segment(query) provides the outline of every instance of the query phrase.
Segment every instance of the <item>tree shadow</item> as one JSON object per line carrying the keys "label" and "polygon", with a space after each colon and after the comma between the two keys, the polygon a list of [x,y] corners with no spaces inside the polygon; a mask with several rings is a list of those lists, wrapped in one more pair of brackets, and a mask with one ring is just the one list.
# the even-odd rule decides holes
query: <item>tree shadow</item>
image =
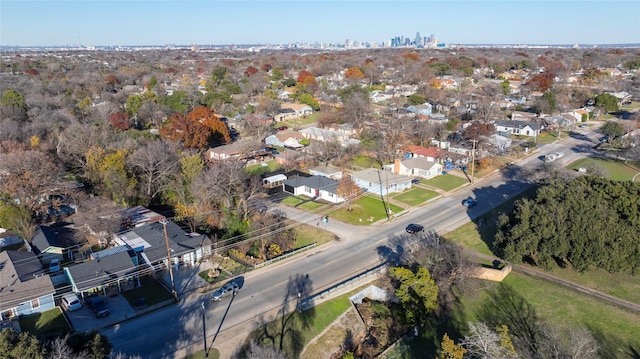
{"label": "tree shadow", "polygon": [[588,326],[588,330],[591,332],[598,343],[599,347],[598,353],[604,358],[608,357],[612,353],[619,353],[621,358],[622,356],[634,359],[640,359],[640,355],[639,348],[630,343],[623,345],[620,343],[614,341],[610,334],[601,331],[590,326]]}
{"label": "tree shadow", "polygon": [[501,282],[498,286],[487,291],[488,298],[480,308],[478,318],[492,328],[496,328],[502,325],[507,325],[512,336],[518,343],[516,347],[524,348],[531,353],[539,353],[538,337],[539,329],[539,321],[534,307],[512,288]]}
{"label": "tree shadow", "polygon": [[309,297],[313,290],[313,283],[308,274],[297,274],[289,279],[285,293],[280,307],[278,317],[272,321],[266,322],[259,328],[253,331],[248,337],[244,344],[239,350],[237,354],[237,358],[246,358],[251,339],[257,344],[264,347],[274,347],[286,354],[291,358],[298,358],[302,350],[305,342],[304,333],[313,325],[316,315],[314,307],[303,311],[303,303],[307,297]]}

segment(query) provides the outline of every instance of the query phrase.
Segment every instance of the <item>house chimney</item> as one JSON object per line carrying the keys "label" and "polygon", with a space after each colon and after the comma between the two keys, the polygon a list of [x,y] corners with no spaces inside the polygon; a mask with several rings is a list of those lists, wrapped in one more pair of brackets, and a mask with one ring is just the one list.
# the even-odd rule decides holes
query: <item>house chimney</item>
{"label": "house chimney", "polygon": [[395,159],[394,162],[393,173],[396,174],[400,174],[400,167],[401,163],[400,159]]}

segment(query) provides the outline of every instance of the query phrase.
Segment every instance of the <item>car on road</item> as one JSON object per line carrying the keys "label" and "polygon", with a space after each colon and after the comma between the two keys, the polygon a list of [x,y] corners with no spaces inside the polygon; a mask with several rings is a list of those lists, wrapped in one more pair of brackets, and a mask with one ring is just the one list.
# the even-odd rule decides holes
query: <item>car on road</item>
{"label": "car on road", "polygon": [[413,224],[409,224],[406,228],[406,232],[410,234],[414,234],[419,232],[424,231],[424,227],[422,225],[411,223]]}
{"label": "car on road", "polygon": [[216,301],[220,301],[226,297],[239,290],[239,287],[237,283],[233,280],[228,282],[223,286],[215,291],[211,294],[211,300]]}
{"label": "car on road", "polygon": [[470,208],[476,205],[477,203],[477,201],[471,197],[469,197],[463,200],[462,201],[462,205],[468,208]]}
{"label": "car on road", "polygon": [[67,311],[74,311],[79,309],[83,306],[82,305],[79,299],[75,293],[68,293],[63,296],[61,300],[61,307]]}
{"label": "car on road", "polygon": [[96,317],[99,318],[105,317],[109,315],[110,313],[109,309],[107,306],[106,302],[102,297],[98,296],[94,297],[89,300],[89,305],[93,312]]}

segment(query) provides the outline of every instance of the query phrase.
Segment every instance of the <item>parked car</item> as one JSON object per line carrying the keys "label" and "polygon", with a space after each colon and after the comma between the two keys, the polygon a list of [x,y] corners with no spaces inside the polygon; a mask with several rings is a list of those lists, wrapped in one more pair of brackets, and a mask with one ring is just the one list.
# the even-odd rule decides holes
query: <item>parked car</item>
{"label": "parked car", "polygon": [[411,223],[413,224],[409,224],[406,228],[406,232],[410,234],[414,234],[419,232],[424,231],[424,227],[422,225]]}
{"label": "parked car", "polygon": [[97,296],[92,298],[89,301],[89,305],[91,308],[95,316],[99,318],[108,316],[110,313],[109,309],[107,306],[106,301],[101,297]]}
{"label": "parked car", "polygon": [[288,127],[286,126],[281,126],[276,129],[279,131],[283,131],[288,129]]}
{"label": "parked car", "polygon": [[74,311],[79,309],[83,306],[82,305],[79,299],[75,293],[67,293],[62,297],[61,301],[61,305],[64,310],[69,311]]}
{"label": "parked car", "polygon": [[54,273],[60,271],[61,269],[60,263],[60,259],[56,259],[58,258],[50,260],[49,269],[50,273]]}
{"label": "parked car", "polygon": [[232,281],[227,282],[224,286],[218,289],[211,294],[211,299],[214,301],[220,301],[226,297],[239,290],[239,286],[234,280],[230,280]]}
{"label": "parked car", "polygon": [[462,205],[466,207],[470,208],[476,205],[477,203],[478,202],[474,199],[470,197],[466,198],[467,199],[462,200]]}
{"label": "parked car", "polygon": [[420,179],[416,178],[413,178],[411,181],[412,184],[418,184],[420,183]]}

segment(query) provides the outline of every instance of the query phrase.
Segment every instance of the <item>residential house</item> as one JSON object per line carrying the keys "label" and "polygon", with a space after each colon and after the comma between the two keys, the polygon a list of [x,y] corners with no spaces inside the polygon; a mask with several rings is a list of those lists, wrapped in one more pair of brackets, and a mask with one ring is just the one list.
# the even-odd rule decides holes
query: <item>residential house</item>
{"label": "residential house", "polygon": [[127,209],[119,210],[118,213],[123,219],[123,228],[131,228],[140,226],[146,224],[150,223],[161,222],[165,217],[162,215],[143,206],[135,206]]}
{"label": "residential house", "polygon": [[152,223],[131,229],[130,231],[114,235],[114,242],[120,245],[126,245],[133,249],[141,259],[140,264],[146,264],[152,266],[167,265],[167,245],[172,257],[172,265],[176,265],[184,264],[193,265],[205,255],[210,253],[210,241],[206,236],[198,234],[189,234],[184,231],[176,224],[172,222],[164,223]]}
{"label": "residential house", "polygon": [[369,96],[369,100],[374,103],[377,103],[389,100],[393,98],[394,97],[394,93],[390,91],[372,91]]}
{"label": "residential house", "polygon": [[411,187],[411,178],[386,171],[372,168],[368,168],[351,174],[351,178],[357,186],[365,191],[384,196],[390,193],[400,192]]}
{"label": "residential house", "polygon": [[243,142],[236,142],[228,144],[211,148],[209,148],[205,153],[205,159],[208,161],[220,161],[233,158],[239,158],[242,154],[246,152],[248,147],[247,143]]}
{"label": "residential house", "polygon": [[280,131],[276,133],[265,138],[265,145],[270,146],[294,148],[300,148],[305,146],[299,143],[300,140],[304,138],[300,132],[291,130],[287,130],[283,131]]}
{"label": "residential house", "polygon": [[295,110],[288,108],[282,108],[278,110],[278,112],[274,117],[275,122],[279,122],[291,120],[298,118]]}
{"label": "residential house", "polygon": [[424,103],[424,104],[412,106],[407,107],[406,110],[415,114],[425,116],[430,116],[432,113],[432,105],[428,103]]}
{"label": "residential house", "polygon": [[493,124],[495,125],[497,134],[503,136],[520,135],[532,137],[535,137],[539,135],[542,126],[535,122],[515,121],[497,121]]}
{"label": "residential house", "polygon": [[45,312],[55,307],[54,297],[55,289],[50,277],[45,272],[41,263],[33,252],[23,251],[5,250],[0,253],[0,321],[24,315]]}
{"label": "residential house", "polygon": [[457,87],[458,85],[456,81],[452,79],[448,78],[433,78],[429,83],[430,86],[435,88],[438,89],[453,89]]}
{"label": "residential house", "polygon": [[440,163],[431,161],[424,157],[417,157],[403,160],[396,159],[393,164],[385,165],[385,169],[390,171],[395,174],[418,177],[429,179],[437,176],[442,173],[443,167]]}
{"label": "residential house", "polygon": [[444,151],[434,147],[426,147],[415,145],[404,145],[401,149],[405,158],[418,158],[422,157],[432,162],[439,162],[439,158],[444,154]]}
{"label": "residential house", "polygon": [[308,139],[324,142],[329,142],[334,141],[341,142],[347,140],[351,136],[347,133],[328,129],[323,129],[316,127],[309,127],[299,131],[302,136]]}
{"label": "residential house", "polygon": [[305,155],[302,153],[290,149],[286,149],[275,156],[276,162],[283,166],[293,166],[299,164],[304,159]]}
{"label": "residential house", "polygon": [[302,195],[313,198],[313,200],[323,200],[332,203],[339,203],[344,202],[344,199],[337,194],[338,181],[324,176],[312,176],[308,177],[296,177],[288,179],[283,183],[283,187],[284,191],[298,196]]}
{"label": "residential house", "polygon": [[339,169],[335,167],[331,166],[316,166],[318,167],[311,168],[309,171],[310,174],[316,176],[322,176],[334,179],[335,180],[340,180],[342,177],[342,171]]}
{"label": "residential house", "polygon": [[289,87],[278,91],[278,99],[283,100],[289,99],[294,93],[295,95],[295,87]]}
{"label": "residential house", "polygon": [[313,114],[313,108],[310,106],[306,104],[296,103],[286,103],[281,105],[282,110],[283,109],[290,109],[296,112],[295,113],[296,118],[302,118],[310,115]]}
{"label": "residential house", "polygon": [[263,178],[263,186],[269,188],[274,188],[280,186],[287,180],[287,176],[283,174],[278,174],[274,175]]}
{"label": "residential house", "polygon": [[53,259],[57,259],[60,261],[64,261],[64,256],[65,246],[58,236],[58,233],[49,226],[39,225],[31,241],[31,243],[28,249],[34,252],[40,259],[43,264],[48,266]]}
{"label": "residential house", "polygon": [[71,286],[73,292],[84,298],[87,295],[101,294],[106,295],[113,295],[128,289],[132,289],[139,286],[138,279],[140,272],[138,265],[137,266],[138,259],[135,252],[128,247],[120,246],[116,252],[110,255],[106,255],[98,256],[96,259],[70,266],[65,267],[64,271],[69,279]]}

